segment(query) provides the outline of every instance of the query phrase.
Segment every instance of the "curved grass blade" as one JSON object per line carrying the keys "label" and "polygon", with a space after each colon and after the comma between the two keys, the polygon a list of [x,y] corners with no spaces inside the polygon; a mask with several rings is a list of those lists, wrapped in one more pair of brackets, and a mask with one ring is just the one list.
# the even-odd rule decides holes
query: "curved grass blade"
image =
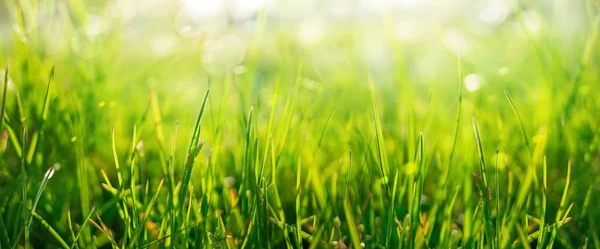
{"label": "curved grass blade", "polygon": [[520,126],[520,130],[522,134],[525,144],[530,156],[532,155],[532,151],[528,140],[528,135],[527,137],[526,132],[520,116],[516,108],[512,99],[506,90],[504,90],[504,94],[507,99],[508,100]]}
{"label": "curved grass blade", "polygon": [[[118,245],[113,236],[113,235],[109,229],[102,220],[100,216],[97,213],[96,216],[100,224],[97,223],[91,219],[88,219],[89,222],[100,231],[104,234],[111,244],[113,249],[118,249]],[[126,226],[128,230],[129,225],[128,222],[126,225]]]}
{"label": "curved grass blade", "polygon": [[[38,202],[48,182],[55,172],[59,170],[61,166],[57,163],[56,163],[50,167],[45,174],[43,179],[39,187],[31,209],[31,212],[35,212]],[[27,224],[27,228],[25,229],[29,230],[32,222],[33,217],[30,216]]]}

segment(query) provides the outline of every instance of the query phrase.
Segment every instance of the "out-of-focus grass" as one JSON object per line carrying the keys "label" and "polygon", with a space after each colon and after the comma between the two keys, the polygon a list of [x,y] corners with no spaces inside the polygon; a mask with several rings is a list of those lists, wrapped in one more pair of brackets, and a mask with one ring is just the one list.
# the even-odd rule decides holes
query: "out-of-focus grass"
{"label": "out-of-focus grass", "polygon": [[[0,248],[280,248],[361,248],[475,248],[544,248],[600,248],[598,196],[600,189],[600,104],[598,78],[600,4],[593,1],[416,1],[416,6],[384,1],[380,7],[367,2],[271,3],[247,13],[233,7],[185,2],[79,1],[10,0],[3,2],[0,61],[8,66],[2,71],[3,90],[0,183]],[[199,18],[203,9],[213,8],[228,14]]]}

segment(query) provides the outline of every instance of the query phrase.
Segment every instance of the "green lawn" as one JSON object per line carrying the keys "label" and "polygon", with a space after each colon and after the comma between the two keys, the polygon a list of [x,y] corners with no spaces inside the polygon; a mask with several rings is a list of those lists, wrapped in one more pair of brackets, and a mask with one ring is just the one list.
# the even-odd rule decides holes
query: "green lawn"
{"label": "green lawn", "polygon": [[[383,6],[367,5],[373,1],[279,1],[245,12],[204,1],[193,6],[189,0],[172,3],[168,1],[5,0],[0,8],[0,50],[2,102],[0,108],[0,248],[496,248],[600,248],[600,149],[600,3],[594,0],[382,1]],[[197,18],[208,10],[230,13]]]}

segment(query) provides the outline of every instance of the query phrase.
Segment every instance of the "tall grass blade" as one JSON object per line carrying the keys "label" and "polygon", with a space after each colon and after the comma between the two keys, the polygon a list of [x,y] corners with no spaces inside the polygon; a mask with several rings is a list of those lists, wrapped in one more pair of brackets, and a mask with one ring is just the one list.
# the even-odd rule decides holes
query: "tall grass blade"
{"label": "tall grass blade", "polygon": [[183,202],[187,193],[190,180],[195,159],[199,152],[202,147],[203,143],[199,143],[200,135],[200,129],[202,116],[203,116],[210,90],[207,90],[204,97],[202,104],[195,123],[194,129],[188,151],[188,153],[184,167],[184,170],[181,187],[179,191],[179,200],[180,210],[183,211]]}
{"label": "tall grass blade", "polygon": [[493,230],[495,229],[492,223],[491,210],[490,204],[491,202],[491,195],[490,190],[488,185],[486,164],[483,147],[481,139],[480,131],[479,126],[475,117],[472,117],[472,123],[474,131],[474,136],[478,151],[480,168],[480,172],[482,180],[482,183],[479,187],[479,193],[482,199],[481,201],[483,206],[483,216],[485,231],[485,238],[492,243],[492,248],[496,248],[495,241],[493,238]]}
{"label": "tall grass blade", "polygon": [[373,78],[369,77],[370,92],[371,94],[372,110],[374,118],[375,124],[377,145],[379,160],[379,167],[380,173],[382,178],[381,179],[384,186],[385,192],[387,196],[391,196],[389,194],[390,190],[388,186],[388,179],[387,175],[388,169],[387,162],[387,158],[385,150],[385,144],[381,125],[379,117],[378,111],[375,94],[375,88]]}
{"label": "tall grass blade", "polygon": [[42,111],[40,115],[40,126],[39,130],[34,133],[31,140],[29,150],[27,154],[27,163],[31,163],[32,160],[37,148],[38,141],[44,134],[45,126],[48,114],[49,105],[50,101],[50,94],[52,86],[54,79],[55,70],[53,65],[51,70],[49,79],[43,103]]}

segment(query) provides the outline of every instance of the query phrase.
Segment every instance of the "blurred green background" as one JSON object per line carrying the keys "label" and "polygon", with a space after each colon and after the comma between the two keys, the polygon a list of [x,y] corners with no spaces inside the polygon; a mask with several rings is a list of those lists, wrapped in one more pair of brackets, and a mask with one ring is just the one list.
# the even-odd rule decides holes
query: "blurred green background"
{"label": "blurred green background", "polygon": [[[8,125],[19,142],[22,126],[31,134],[38,132],[42,137],[27,167],[32,196],[48,168],[56,163],[63,165],[46,187],[37,212],[66,237],[66,210],[80,218],[90,206],[102,207],[109,196],[101,186],[101,169],[115,182],[116,175],[111,147],[111,127],[115,132],[117,150],[123,159],[130,148],[133,126],[137,124],[140,182],[158,182],[162,177],[160,152],[169,150],[160,143],[170,140],[179,122],[177,177],[183,172],[184,153],[205,90],[212,90],[201,130],[206,143],[197,161],[192,182],[201,182],[209,165],[218,165],[217,185],[222,187],[226,177],[241,182],[249,107],[253,107],[260,154],[267,140],[272,140],[278,155],[282,155],[278,173],[284,211],[294,213],[295,166],[300,159],[309,175],[319,174],[324,186],[345,182],[345,160],[349,149],[354,152],[356,198],[362,201],[379,182],[373,180],[358,181],[363,165],[375,180],[377,172],[376,140],[368,77],[373,77],[389,165],[404,172],[415,159],[419,130],[425,134],[428,171],[423,194],[431,200],[423,205],[436,206],[440,182],[453,142],[459,87],[463,87],[462,113],[449,189],[453,189],[479,167],[469,118],[474,115],[480,123],[484,149],[491,175],[496,148],[500,149],[499,163],[503,201],[517,199],[515,192],[506,192],[509,175],[516,179],[515,189],[519,189],[529,167],[535,167],[536,178],[523,209],[509,211],[535,215],[540,209],[542,157],[548,158],[548,210],[558,210],[569,161],[574,165],[568,201],[575,203],[571,214],[575,220],[560,236],[563,247],[580,247],[588,237],[600,246],[595,223],[599,222],[598,200],[600,165],[600,108],[597,27],[600,3],[593,0],[486,0],[357,0],[353,1],[231,0],[126,0],[104,1],[62,0],[4,0],[0,6],[0,62],[11,65],[6,112]],[[0,201],[13,204],[19,195],[20,156],[8,141],[0,177]],[[40,115],[52,66],[55,70],[47,120]],[[509,92],[523,121],[526,141],[503,91]],[[120,231],[115,211],[106,208],[106,221]],[[292,98],[299,65],[303,65],[297,100]],[[271,106],[275,106],[273,134],[267,134]],[[333,203],[341,194],[327,187],[326,200]],[[451,218],[461,225],[462,204]],[[308,200],[306,212],[320,213],[316,205]],[[49,236],[41,229],[31,237],[37,239]],[[516,231],[508,228],[507,240],[517,238]],[[10,210],[4,205],[0,211],[6,221]],[[318,191],[307,183],[305,193]],[[80,178],[88,178],[89,186],[82,186]],[[385,205],[374,206],[373,211],[385,210]],[[408,211],[398,207],[398,218]],[[463,67],[459,77],[457,55]],[[280,95],[279,101],[272,102],[274,92]],[[152,97],[161,108],[153,108]],[[296,100],[296,109],[288,109]]]}

